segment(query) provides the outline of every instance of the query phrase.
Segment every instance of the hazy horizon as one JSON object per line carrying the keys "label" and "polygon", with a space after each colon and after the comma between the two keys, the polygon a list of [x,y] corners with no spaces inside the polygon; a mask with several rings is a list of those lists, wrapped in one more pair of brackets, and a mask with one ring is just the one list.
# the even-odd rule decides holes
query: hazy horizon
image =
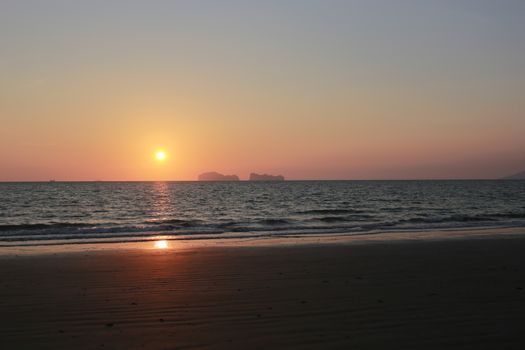
{"label": "hazy horizon", "polygon": [[[435,179],[496,179],[525,170],[525,34],[525,2],[480,0],[320,1],[147,1],[4,1],[0,2],[0,76],[0,181],[116,181],[195,180],[199,174],[210,170],[246,178],[250,172],[281,174],[290,180]],[[164,151],[162,159],[154,155]]]}
{"label": "hazy horizon", "polygon": [[[45,180],[1,180],[0,183],[50,183],[67,183],[84,182],[88,183],[105,182],[261,182],[259,181],[250,180],[248,176],[239,176],[239,180],[199,180],[198,178],[181,180],[175,179],[153,180],[107,180],[103,179],[81,180],[68,180],[53,178]],[[340,178],[326,179],[304,178],[294,178],[290,179],[285,177],[285,181],[367,181],[484,181],[503,180],[507,177],[518,174],[508,174],[500,177],[488,178],[463,178],[459,177],[455,178]],[[262,182],[275,182],[270,179]],[[234,176],[238,174],[230,174]]]}

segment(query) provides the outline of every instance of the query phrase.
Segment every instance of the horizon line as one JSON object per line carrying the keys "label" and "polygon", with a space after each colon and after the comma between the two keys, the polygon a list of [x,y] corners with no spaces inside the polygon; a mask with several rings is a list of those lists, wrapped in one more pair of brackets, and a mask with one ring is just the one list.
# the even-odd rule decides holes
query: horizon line
{"label": "horizon line", "polygon": [[204,180],[0,180],[0,183],[98,183],[107,183],[130,182],[142,183],[147,182],[199,182],[203,183],[228,182],[234,183],[239,182],[296,182],[319,181],[378,181],[479,181],[502,180],[520,180],[518,179],[509,179],[505,177],[500,177],[496,178],[399,178],[397,179],[393,178],[389,179],[389,178],[382,179],[378,178],[360,179],[296,179],[274,180],[251,180],[247,179],[243,180]]}

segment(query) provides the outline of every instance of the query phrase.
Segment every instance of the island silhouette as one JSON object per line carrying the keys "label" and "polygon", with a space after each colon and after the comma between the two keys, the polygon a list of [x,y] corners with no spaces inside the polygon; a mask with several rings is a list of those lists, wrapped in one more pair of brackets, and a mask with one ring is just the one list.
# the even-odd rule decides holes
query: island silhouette
{"label": "island silhouette", "polygon": [[260,174],[255,173],[251,173],[249,177],[249,180],[252,181],[283,181],[285,180],[284,176],[280,175]]}
{"label": "island silhouette", "polygon": [[508,176],[507,176],[502,179],[511,180],[525,180],[525,171],[524,171]]}
{"label": "island silhouette", "polygon": [[236,175],[224,175],[220,173],[216,172],[206,172],[199,175],[198,178],[199,181],[239,181],[239,177]]}
{"label": "island silhouette", "polygon": [[[203,173],[198,176],[198,181],[241,181],[237,175],[226,175],[213,171],[211,172],[207,172]],[[280,175],[263,174],[251,173],[248,180],[251,181],[283,181],[285,180],[284,176]]]}

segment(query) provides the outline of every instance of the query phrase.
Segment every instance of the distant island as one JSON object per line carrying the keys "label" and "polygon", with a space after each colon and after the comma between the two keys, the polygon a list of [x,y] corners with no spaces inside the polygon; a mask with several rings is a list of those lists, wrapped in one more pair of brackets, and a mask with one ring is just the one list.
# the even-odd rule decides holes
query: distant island
{"label": "distant island", "polygon": [[239,177],[236,175],[224,175],[217,172],[208,172],[201,174],[198,176],[198,180],[201,181],[239,181]]}
{"label": "distant island", "polygon": [[509,180],[525,180],[525,171],[524,171],[517,173],[510,176],[505,177],[502,179]]}
{"label": "distant island", "polygon": [[[241,181],[237,175],[225,175],[217,172],[211,171],[213,172],[207,172],[203,173],[198,176],[198,181]],[[248,180],[251,181],[283,181],[285,180],[284,176],[280,175],[263,174],[251,173]]]}
{"label": "distant island", "polygon": [[249,179],[251,181],[283,181],[285,180],[284,176],[280,175],[259,174],[256,173],[251,173]]}

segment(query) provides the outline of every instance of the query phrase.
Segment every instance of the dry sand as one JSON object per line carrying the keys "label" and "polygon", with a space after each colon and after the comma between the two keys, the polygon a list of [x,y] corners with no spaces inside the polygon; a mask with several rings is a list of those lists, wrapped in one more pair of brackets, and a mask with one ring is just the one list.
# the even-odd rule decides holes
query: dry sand
{"label": "dry sand", "polygon": [[514,237],[504,239],[492,239],[293,246],[259,247],[228,247],[157,251],[111,251],[2,258],[0,262],[0,349],[104,349],[255,348],[340,348],[371,349],[379,348],[420,349],[464,348],[525,349],[525,238]]}

